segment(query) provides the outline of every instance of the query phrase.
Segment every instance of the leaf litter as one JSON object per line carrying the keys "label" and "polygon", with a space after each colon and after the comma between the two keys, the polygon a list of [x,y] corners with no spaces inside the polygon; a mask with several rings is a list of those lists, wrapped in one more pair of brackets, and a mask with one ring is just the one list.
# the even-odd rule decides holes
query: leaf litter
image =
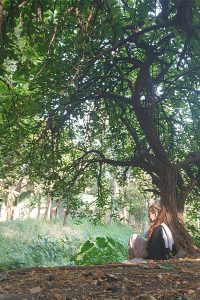
{"label": "leaf litter", "polygon": [[21,299],[27,300],[32,299],[60,300],[99,299],[107,300],[110,299],[151,300],[200,300],[200,257],[190,257],[182,259],[172,259],[166,262],[147,261],[145,264],[140,262],[111,264],[92,266],[77,266],[55,267],[50,268],[40,267],[36,268],[1,271],[0,276],[2,279],[0,283],[0,299],[10,300]]}

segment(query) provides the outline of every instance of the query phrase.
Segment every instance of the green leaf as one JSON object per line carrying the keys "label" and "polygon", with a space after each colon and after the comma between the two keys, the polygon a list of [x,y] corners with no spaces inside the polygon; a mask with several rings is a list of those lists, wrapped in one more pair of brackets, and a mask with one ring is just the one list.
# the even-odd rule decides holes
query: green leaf
{"label": "green leaf", "polygon": [[99,248],[105,248],[108,244],[107,240],[105,238],[101,237],[97,237],[96,239],[96,243]]}
{"label": "green leaf", "polygon": [[116,243],[112,238],[108,237],[106,237],[108,242],[114,247],[116,244]]}
{"label": "green leaf", "polygon": [[163,264],[159,264],[158,266],[160,269],[173,270],[175,268],[174,265],[167,263],[161,263]]}
{"label": "green leaf", "polygon": [[93,247],[94,245],[94,243],[93,242],[89,242],[91,241],[89,240],[85,242],[83,246],[82,246],[80,251],[79,254],[81,254],[87,251]]}

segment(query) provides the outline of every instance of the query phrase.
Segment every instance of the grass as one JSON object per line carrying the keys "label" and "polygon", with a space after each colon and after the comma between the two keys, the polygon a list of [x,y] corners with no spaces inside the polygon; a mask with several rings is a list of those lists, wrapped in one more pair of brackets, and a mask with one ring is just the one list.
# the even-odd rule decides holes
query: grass
{"label": "grass", "polygon": [[[10,269],[30,267],[41,266],[50,266],[67,265],[72,264],[71,259],[78,252],[85,241],[94,239],[97,237],[109,237],[122,244],[126,250],[128,245],[128,240],[132,232],[131,228],[120,223],[115,223],[111,225],[93,225],[87,220],[78,223],[74,220],[70,219],[67,226],[62,226],[62,220],[56,219],[45,222],[43,220],[33,219],[29,219],[27,220],[19,220],[0,223],[0,269]],[[128,257],[124,257],[125,260]]]}

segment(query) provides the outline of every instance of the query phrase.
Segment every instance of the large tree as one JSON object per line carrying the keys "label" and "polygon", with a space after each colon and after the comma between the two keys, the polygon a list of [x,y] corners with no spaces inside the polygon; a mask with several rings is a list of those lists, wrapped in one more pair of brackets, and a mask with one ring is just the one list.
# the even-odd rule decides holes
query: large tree
{"label": "large tree", "polygon": [[[191,240],[184,227],[183,220],[184,205],[190,191],[199,184],[200,176],[199,79],[200,67],[199,63],[200,37],[199,2],[194,0],[160,1],[111,0],[81,1],[8,1],[0,2],[0,18],[2,63],[1,84],[4,88],[4,98],[9,100],[2,100],[2,111],[4,118],[0,121],[7,142],[1,154],[5,156],[5,151],[11,151],[16,156],[16,149],[37,174],[45,174],[52,181],[63,172],[64,176],[70,172],[70,184],[83,174],[88,168],[92,168],[92,174],[96,177],[95,164],[99,165],[101,175],[103,165],[107,164],[116,167],[127,169],[139,168],[150,174],[157,193],[168,210],[167,220],[174,234],[177,246],[191,250]],[[71,165],[66,163],[65,152],[71,153]],[[15,147],[13,151],[13,139]]]}

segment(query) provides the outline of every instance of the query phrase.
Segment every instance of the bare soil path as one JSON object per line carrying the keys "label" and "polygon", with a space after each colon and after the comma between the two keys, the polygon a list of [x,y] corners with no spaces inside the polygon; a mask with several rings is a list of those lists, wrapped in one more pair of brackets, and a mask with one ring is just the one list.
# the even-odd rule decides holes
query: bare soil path
{"label": "bare soil path", "polygon": [[107,300],[111,299],[154,300],[200,300],[200,255],[180,259],[172,259],[166,262],[162,261],[149,261],[146,263],[134,263],[112,264],[100,266],[79,267],[65,266],[67,267],[37,268],[3,271],[0,272],[0,299],[11,300],[22,299],[26,300],[31,299],[61,300],[74,299],[102,299]]}

